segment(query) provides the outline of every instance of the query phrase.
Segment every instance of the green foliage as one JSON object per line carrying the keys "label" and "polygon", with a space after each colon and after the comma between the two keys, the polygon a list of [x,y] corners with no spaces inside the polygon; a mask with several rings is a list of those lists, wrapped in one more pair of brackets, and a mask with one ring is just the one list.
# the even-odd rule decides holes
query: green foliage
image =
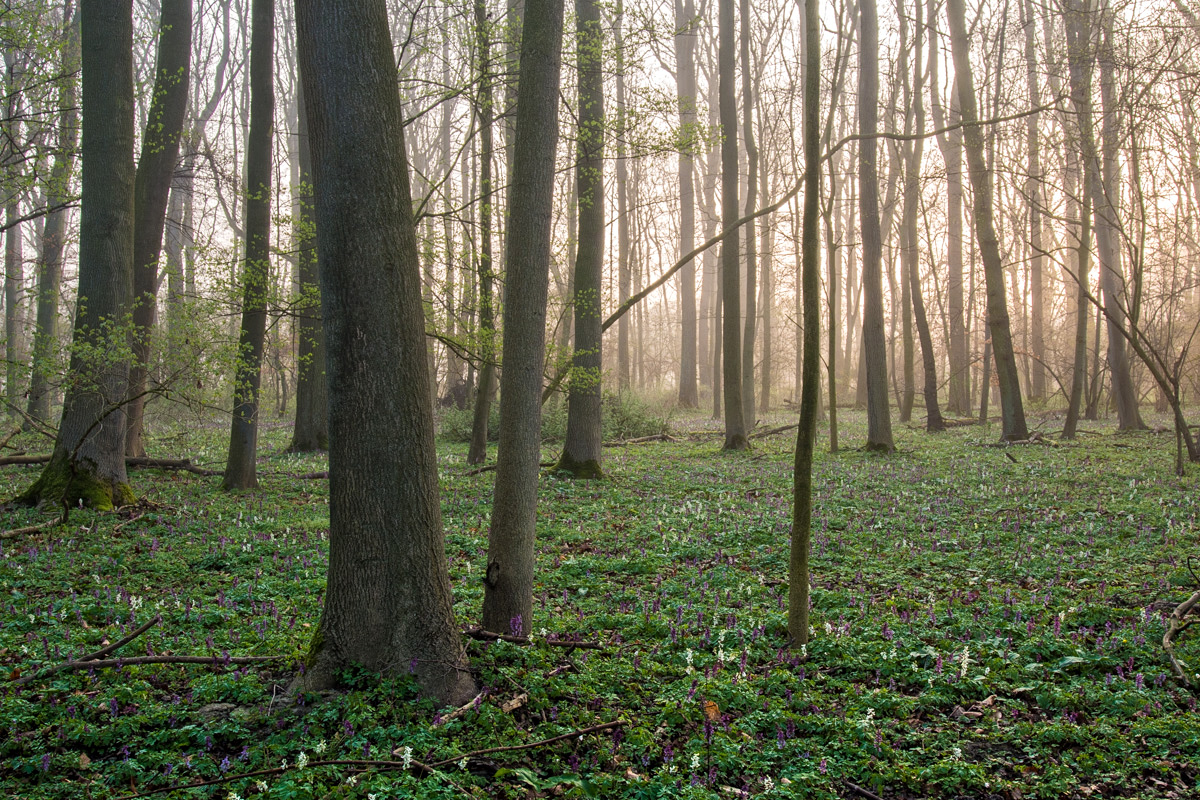
{"label": "green foliage", "polygon": [[[150,471],[134,471],[135,491],[154,503],[119,515],[75,512],[67,528],[0,542],[0,676],[6,679],[102,647],[158,613],[164,620],[120,653],[284,655],[288,660],[240,669],[162,665],[58,673],[0,693],[0,795],[30,799],[111,797],[228,777],[289,764],[286,771],[169,796],[262,798],[481,797],[713,798],[744,788],[751,797],[841,798],[853,783],[882,796],[959,797],[1194,796],[1200,771],[1200,718],[1194,693],[1176,684],[1161,650],[1162,619],[1191,588],[1176,584],[1197,535],[1194,477],[1171,476],[1171,438],[1144,434],[1091,436],[1072,444],[995,450],[993,432],[959,428],[936,437],[900,430],[896,456],[818,452],[814,475],[813,640],[802,653],[784,650],[792,443],[789,435],[757,439],[753,457],[723,455],[712,422],[698,417],[672,420],[683,441],[611,448],[603,485],[545,478],[540,488],[533,644],[467,642],[484,698],[457,718],[417,697],[413,681],[350,671],[339,694],[288,697],[283,689],[313,643],[328,557],[327,484],[287,477],[325,468],[319,456],[268,455],[261,464],[262,493],[232,496],[215,491],[215,480]],[[474,623],[480,608],[493,474],[466,475],[461,446],[444,441],[440,455],[446,554],[460,623]],[[315,763],[322,760],[402,760],[405,747],[422,762],[448,761],[431,775]],[[220,450],[223,426],[153,443],[199,460]],[[527,750],[461,759],[470,751],[537,741],[615,720],[624,728]],[[10,495],[29,481],[26,467],[0,468],[0,492]],[[1200,666],[1200,638],[1188,632],[1177,642],[1180,658]],[[601,652],[550,646],[557,637],[605,643]],[[266,428],[264,453],[282,453],[288,431]],[[845,438],[864,440],[861,419],[849,414]],[[13,527],[40,519],[23,509],[5,519]],[[524,703],[505,712],[503,704],[523,693]]]}

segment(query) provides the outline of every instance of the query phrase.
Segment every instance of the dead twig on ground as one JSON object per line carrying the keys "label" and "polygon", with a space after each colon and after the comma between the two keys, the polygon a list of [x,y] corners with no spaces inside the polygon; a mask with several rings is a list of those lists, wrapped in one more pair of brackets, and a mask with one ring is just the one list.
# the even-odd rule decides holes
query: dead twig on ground
{"label": "dead twig on ground", "polygon": [[80,665],[86,662],[98,660],[131,642],[161,621],[161,614],[156,616],[113,644],[108,645],[96,651],[62,663],[53,667],[25,676],[14,682],[14,685],[22,685],[34,680],[43,678],[61,671],[70,669],[72,664]]}

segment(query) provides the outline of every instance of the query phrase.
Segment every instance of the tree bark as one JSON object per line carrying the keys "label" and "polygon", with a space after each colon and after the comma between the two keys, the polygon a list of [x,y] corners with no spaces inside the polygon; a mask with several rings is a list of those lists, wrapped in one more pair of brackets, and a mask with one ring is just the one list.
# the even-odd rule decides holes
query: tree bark
{"label": "tree bark", "polygon": [[564,448],[555,468],[577,478],[603,478],[601,464],[602,310],[601,305],[605,236],[604,173],[605,126],[603,94],[603,40],[600,11],[596,0],[576,0],[578,79],[578,129],[576,151],[576,172],[578,227],[578,247],[574,270],[574,326],[575,340],[569,386],[567,427]]}
{"label": "tree bark", "polygon": [[537,490],[540,450],[541,397],[556,144],[558,139],[558,109],[563,23],[562,0],[527,0],[522,34],[515,142],[509,200],[509,222],[506,240],[507,282],[522,289],[507,296],[500,402],[501,426],[482,615],[482,628],[499,633],[532,630],[532,600]]}
{"label": "tree bark", "polygon": [[127,397],[129,362],[120,355],[128,345],[128,328],[123,323],[132,303],[134,145],[134,114],[131,4],[84,0],[80,6],[82,69],[82,201],[79,254],[79,285],[69,382],[54,450],[39,479],[17,499],[18,504],[74,505],[78,502],[102,510],[132,502],[134,497],[127,478],[124,455],[125,429],[124,401]]}
{"label": "tree bark", "polygon": [[[757,290],[756,281],[757,257],[756,226],[767,221],[761,220],[749,224],[744,233],[744,325],[741,360],[741,390],[743,406],[743,419],[747,430],[753,429],[756,423],[754,374],[757,307]],[[749,214],[756,210],[758,199],[759,154],[753,131],[753,113],[755,102],[750,51],[750,30],[752,25],[749,0],[739,0],[742,113],[742,136],[747,158],[747,177],[744,213]]]}
{"label": "tree bark", "polygon": [[330,558],[323,613],[296,686],[312,691],[335,685],[345,669],[353,665],[389,675],[413,675],[424,692],[447,704],[460,704],[474,693],[455,617],[443,541],[421,296],[421,280],[400,105],[384,0],[363,0],[349,4],[328,0],[297,0],[298,49],[311,135],[323,312],[327,344],[330,423]]}
{"label": "tree bark", "polygon": [[160,30],[151,102],[135,178],[134,213],[134,257],[133,358],[130,371],[128,417],[125,450],[127,456],[145,457],[144,418],[153,337],[157,319],[159,257],[161,252],[166,213],[172,178],[176,169],[188,98],[192,31],[192,0],[162,0]]}
{"label": "tree bark", "polygon": [[301,80],[297,85],[298,127],[295,135],[298,154],[298,185],[296,195],[296,218],[293,224],[293,236],[298,266],[299,299],[297,304],[298,372],[296,392],[296,414],[290,452],[310,452],[328,449],[328,391],[325,367],[326,356],[324,331],[321,313],[319,261],[317,256],[312,184],[312,156],[309,136],[306,104]]}
{"label": "tree bark", "polygon": [[274,37],[274,0],[252,0],[250,84],[251,96],[250,123],[246,146],[245,255],[243,275],[244,290],[242,319],[235,372],[234,401],[228,458],[222,484],[225,489],[247,489],[257,487],[256,465],[259,401],[266,318],[266,297],[269,282],[270,230],[270,205],[272,162],[272,135],[274,108],[273,65]]}
{"label": "tree bark", "polygon": [[863,356],[866,366],[868,429],[867,450],[888,453],[894,451],[890,419],[882,290],[882,248],[878,190],[876,129],[878,94],[878,26],[875,0],[860,0],[859,92],[858,99],[859,133],[863,137],[859,142],[859,199],[862,251],[862,272],[864,301]]}
{"label": "tree bark", "polygon": [[[723,385],[725,420],[725,450],[748,450],[742,393],[740,310],[740,267],[738,243],[742,232],[738,230],[724,239],[721,252],[722,288]],[[722,200],[722,225],[727,229],[739,217],[738,198],[737,106],[735,92],[736,59],[733,0],[718,0],[719,21],[718,54],[720,124],[723,136],[721,146]]]}
{"label": "tree bark", "polygon": [[[970,44],[967,35],[963,0],[947,0],[947,11],[959,99],[964,127],[964,144],[973,191],[976,232],[985,274],[988,321],[1000,390],[1002,421],[1002,440],[1027,440],[1028,436],[1010,330],[1003,266],[993,220],[991,179],[985,162],[982,133],[978,118],[974,84],[969,61]],[[986,393],[989,387],[985,386],[981,389]]]}
{"label": "tree bark", "polygon": [[819,327],[819,246],[818,211],[820,187],[820,141],[818,119],[820,104],[820,41],[819,0],[805,0],[804,128],[805,180],[803,213],[801,278],[804,308],[803,341],[804,357],[799,424],[794,462],[792,523],[789,560],[788,617],[789,643],[794,647],[804,646],[809,640],[810,548],[812,521],[812,466],[815,447],[819,381],[820,342]]}
{"label": "tree bark", "polygon": [[[59,138],[49,178],[47,205],[54,209],[47,216],[43,230],[41,258],[38,268],[37,312],[32,353],[32,365],[27,414],[35,420],[47,423],[50,419],[53,390],[51,382],[58,371],[54,362],[59,332],[59,296],[61,288],[63,260],[70,210],[64,207],[71,197],[70,182],[79,132],[78,87],[74,77],[64,77],[60,92],[59,113]],[[78,70],[80,59],[80,36],[78,10],[67,24],[62,50],[63,76],[70,76]]]}
{"label": "tree bark", "polygon": [[[696,119],[696,102],[697,96],[695,59],[696,33],[696,13],[693,0],[675,0],[676,35],[674,40],[676,59],[677,97],[680,129],[680,148],[678,158],[678,177],[680,197],[680,256],[694,249],[695,222],[694,153],[699,140]],[[696,290],[696,269],[693,261],[681,271],[680,310],[682,328],[680,374],[678,401],[682,408],[698,408],[698,356]]]}

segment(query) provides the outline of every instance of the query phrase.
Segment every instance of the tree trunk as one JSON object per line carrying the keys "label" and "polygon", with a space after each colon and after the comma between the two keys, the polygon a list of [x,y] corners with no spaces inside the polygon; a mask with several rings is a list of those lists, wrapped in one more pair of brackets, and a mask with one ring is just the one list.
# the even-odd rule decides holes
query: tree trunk
{"label": "tree trunk", "polygon": [[[678,111],[682,143],[678,157],[678,177],[680,197],[680,256],[689,253],[695,246],[694,150],[698,141],[696,123],[696,69],[695,65],[696,15],[693,0],[675,0],[676,29],[675,42]],[[680,309],[682,330],[679,392],[677,398],[682,408],[697,408],[699,403],[697,383],[698,359],[696,293],[696,270],[694,260],[686,265],[681,272]]]}
{"label": "tree trunk", "polygon": [[1132,377],[1131,364],[1121,327],[1123,321],[1136,321],[1136,310],[1130,305],[1127,296],[1119,240],[1122,224],[1118,206],[1120,194],[1120,170],[1118,159],[1121,132],[1112,41],[1112,11],[1107,0],[1102,0],[1100,15],[1100,48],[1097,57],[1100,69],[1101,93],[1103,105],[1101,153],[1097,157],[1093,149],[1093,159],[1100,161],[1100,181],[1093,184],[1096,235],[1100,262],[1101,285],[1105,306],[1109,313],[1106,317],[1108,340],[1107,355],[1113,398],[1117,410],[1119,430],[1137,430],[1147,428],[1139,413],[1137,388]]}
{"label": "tree trunk", "polygon": [[1003,266],[993,220],[991,179],[984,160],[982,132],[978,120],[974,84],[969,61],[969,40],[967,36],[963,0],[947,0],[947,10],[958,93],[964,127],[964,144],[974,196],[974,213],[977,237],[985,275],[989,327],[999,383],[1002,412],[1002,439],[1010,441],[1028,438],[1009,324]]}
{"label": "tree trunk", "polygon": [[916,22],[914,30],[915,46],[912,81],[912,109],[910,113],[913,118],[915,138],[908,147],[904,194],[904,238],[903,268],[908,285],[914,319],[921,348],[924,383],[923,391],[927,414],[926,430],[931,433],[946,430],[939,406],[935,355],[920,282],[920,256],[918,222],[921,189],[920,184],[920,172],[924,151],[925,120],[923,100],[922,55],[922,39],[924,28],[922,16],[922,6],[918,3],[916,7]]}
{"label": "tree trunk", "polygon": [[292,442],[289,448],[290,452],[309,452],[328,449],[328,392],[325,367],[326,356],[321,307],[319,262],[316,250],[312,182],[312,156],[308,130],[308,120],[302,82],[297,82],[298,124],[296,143],[298,154],[298,185],[296,201],[296,218],[293,224],[293,234],[298,265],[299,300],[296,308],[299,345],[295,419]]}
{"label": "tree trunk", "polygon": [[[962,138],[961,128],[937,136],[946,169],[947,283],[947,309],[949,333],[948,404],[948,413],[963,417],[971,413],[970,381],[971,371],[966,327],[963,285],[962,222],[963,213]],[[936,25],[932,23],[936,15],[936,0],[929,0],[929,83],[931,87],[931,110],[935,128],[942,129],[959,122],[957,92],[952,82],[950,87],[951,103],[949,114],[943,109],[938,71],[941,56]]]}
{"label": "tree trunk", "polygon": [[[757,291],[756,280],[757,260],[756,225],[765,224],[765,220],[748,223],[741,237],[744,242],[745,286],[744,293],[744,325],[741,360],[741,390],[743,406],[743,419],[747,430],[753,429],[756,423],[754,374],[757,307]],[[752,123],[755,100],[750,52],[750,29],[752,25],[749,0],[740,0],[740,48],[742,111],[742,133],[747,159],[747,192],[744,205],[744,214],[749,215],[756,209],[758,200],[759,151],[756,145]]]}
{"label": "tree trunk", "polygon": [[575,342],[569,386],[567,427],[564,448],[556,468],[578,478],[603,478],[601,463],[602,312],[601,303],[605,236],[604,171],[605,124],[603,94],[603,40],[599,7],[596,0],[576,0],[578,72],[578,130],[576,152],[576,181],[578,201],[578,247],[574,270],[574,322]]}
{"label": "tree trunk", "polygon": [[252,0],[250,72],[251,96],[250,124],[246,147],[245,249],[243,310],[235,375],[234,402],[228,459],[222,483],[224,489],[245,489],[257,487],[256,462],[260,382],[265,330],[270,248],[270,207],[272,159],[272,131],[274,107],[273,77],[274,23],[274,0]]}
{"label": "tree trunk", "polygon": [[815,447],[820,355],[819,320],[819,247],[818,210],[820,185],[820,141],[818,119],[820,104],[820,57],[819,0],[805,0],[804,128],[805,180],[803,216],[801,279],[804,309],[804,359],[798,432],[794,463],[792,524],[789,561],[788,622],[789,642],[793,648],[805,645],[809,638],[809,602],[810,578],[809,557],[812,522],[812,466]]}
{"label": "tree trunk", "polygon": [[[1040,113],[1035,111],[1027,117],[1027,163],[1026,200],[1029,216],[1030,244],[1032,251],[1030,261],[1031,344],[1033,360],[1029,392],[1031,400],[1042,401],[1046,399],[1046,372],[1044,275],[1046,256],[1043,240],[1042,197],[1043,180],[1040,147]],[[1027,71],[1027,88],[1031,107],[1036,109],[1041,103],[1038,73],[1035,20],[1032,0],[1022,0],[1021,7],[1025,37],[1025,56]]]}
{"label": "tree trunk", "polygon": [[109,358],[110,351],[124,352],[129,334],[123,323],[132,303],[134,146],[134,113],[132,47],[132,5],[85,0],[80,5],[82,69],[82,201],[79,254],[79,290],[69,382],[54,452],[38,480],[17,499],[17,503],[73,506],[77,503],[104,510],[133,502],[134,496],[127,480],[124,454],[125,416],[123,403],[127,395],[129,364],[124,358]]}
{"label": "tree trunk", "polygon": [[330,410],[330,561],[322,616],[297,685],[310,692],[335,685],[350,665],[392,675],[413,674],[423,691],[444,703],[459,704],[474,692],[453,610],[453,601],[444,551],[421,298],[421,281],[400,107],[384,1],[345,4],[323,0],[298,0],[297,7],[298,47],[309,113],[323,310],[327,339]]}
{"label": "tree trunk", "polygon": [[135,179],[134,279],[133,336],[133,360],[131,364],[125,452],[128,457],[145,457],[144,410],[147,398],[152,339],[157,321],[158,275],[166,212],[172,179],[176,168],[188,97],[192,30],[192,0],[162,0],[160,30],[151,102]]}
{"label": "tree trunk", "polygon": [[[59,297],[62,280],[63,255],[69,221],[70,210],[64,207],[71,200],[70,183],[79,131],[78,88],[74,78],[64,77],[60,92],[59,113],[59,138],[49,178],[47,205],[53,210],[47,215],[43,229],[41,258],[38,267],[37,313],[33,343],[31,376],[27,412],[31,418],[43,422],[50,421],[53,390],[51,382],[58,371],[55,360],[59,331]],[[80,39],[78,10],[67,24],[62,49],[63,74],[69,76],[78,70],[80,58]]]}
{"label": "tree trunk", "polygon": [[[626,97],[623,36],[623,2],[618,0],[614,25],[616,72],[616,126],[617,134],[615,168],[616,172],[618,260],[618,302],[623,305],[631,295],[632,276],[630,260],[630,219],[629,186],[625,125]],[[618,391],[625,392],[630,388],[632,375],[631,354],[631,319],[623,316],[618,323],[618,363],[617,367]]]}
{"label": "tree trunk", "polygon": [[[723,388],[725,412],[725,450],[748,450],[742,393],[740,310],[739,241],[743,231],[728,235],[722,243],[721,259],[722,285]],[[722,203],[722,226],[727,229],[739,218],[738,195],[737,108],[735,92],[736,59],[733,0],[718,0],[719,24],[718,56],[720,125],[723,135],[721,143]]]}
{"label": "tree trunk", "polygon": [[863,356],[865,362],[868,417],[868,450],[889,453],[894,450],[890,420],[882,289],[882,250],[876,157],[877,149],[876,141],[878,90],[878,26],[875,0],[860,0],[859,94],[858,99],[859,133],[863,137],[859,142],[859,198],[862,252],[863,293],[864,297]]}
{"label": "tree trunk", "polygon": [[18,63],[19,54],[14,48],[5,51],[6,70],[5,77],[6,100],[3,133],[7,141],[4,169],[4,212],[6,220],[4,266],[5,355],[6,366],[5,385],[8,417],[15,419],[19,416],[23,378],[22,372],[26,361],[24,350],[25,328],[24,299],[25,284],[20,203],[24,179],[21,168],[24,157],[19,151],[21,137],[20,120],[24,113],[21,105],[23,70]]}
{"label": "tree trunk", "polygon": [[541,395],[556,148],[558,137],[558,107],[564,10],[561,0],[527,0],[522,36],[513,167],[511,174],[506,257],[508,284],[522,289],[507,296],[501,384],[501,426],[482,615],[483,628],[500,633],[532,630],[532,600],[537,490],[540,450]]}
{"label": "tree trunk", "polygon": [[467,460],[467,464],[481,464],[486,460],[490,412],[496,385],[496,337],[493,302],[492,212],[494,194],[492,170],[493,154],[493,105],[490,39],[486,0],[475,0],[475,32],[479,62],[479,94],[477,102],[480,130],[480,146],[479,163],[480,179],[478,275],[479,293],[479,334],[481,365],[474,403],[471,438]]}

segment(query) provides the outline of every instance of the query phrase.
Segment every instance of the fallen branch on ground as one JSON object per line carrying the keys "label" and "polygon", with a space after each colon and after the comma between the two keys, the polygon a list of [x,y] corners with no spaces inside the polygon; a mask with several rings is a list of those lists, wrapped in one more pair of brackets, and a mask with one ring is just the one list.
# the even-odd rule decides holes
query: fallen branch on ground
{"label": "fallen branch on ground", "polygon": [[[496,470],[498,464],[491,464],[470,470],[463,474],[467,476],[472,476]],[[555,461],[551,461],[547,462],[539,462],[539,468],[548,468],[554,466],[559,462]]]}
{"label": "fallen branch on ground", "polygon": [[62,518],[56,518],[46,522],[0,532],[0,540],[14,538],[19,536],[38,532],[50,529],[58,525],[62,522]]}
{"label": "fallen branch on ground", "polygon": [[797,429],[800,425],[798,424],[783,426],[753,434],[749,436],[749,439],[759,439]]}
{"label": "fallen branch on ground", "polygon": [[120,640],[101,649],[73,660],[69,660],[53,667],[25,676],[14,682],[14,685],[21,685],[71,668],[72,664],[79,665],[100,659],[129,643],[161,621],[161,615],[157,615]]}
{"label": "fallen branch on ground", "polygon": [[662,433],[631,439],[601,443],[605,447],[619,447],[629,445],[659,441],[674,442],[679,441],[667,433]]}
{"label": "fallen branch on ground", "polygon": [[281,660],[288,657],[281,656],[228,657],[220,656],[185,656],[164,655],[160,656],[145,656],[99,660],[67,662],[58,666],[55,671],[77,671],[87,669],[102,669],[155,664],[200,664],[212,666],[221,666],[242,665]]}
{"label": "fallen branch on ground", "polygon": [[542,740],[525,744],[491,748],[469,752],[456,757],[428,764],[427,768],[432,769],[456,763],[462,760],[502,752],[512,752],[532,749],[565,740],[624,726],[625,722],[619,720],[590,727]]}
{"label": "fallen branch on ground", "polygon": [[[126,466],[134,468],[152,468],[176,470],[180,470],[204,476],[214,476],[222,473],[210,470],[193,465],[188,458],[172,459],[141,457],[126,457]],[[21,455],[0,458],[0,466],[15,465],[33,465],[49,463],[51,455]]]}
{"label": "fallen branch on ground", "polygon": [[1186,600],[1177,606],[1170,616],[1168,628],[1163,638],[1163,645],[1176,675],[1186,687],[1192,684],[1174,652],[1174,641],[1178,634],[1191,625],[1194,620],[1185,619],[1188,615],[1200,602],[1200,591],[1196,591]]}
{"label": "fallen branch on ground", "polygon": [[[526,645],[531,643],[528,637],[501,634],[472,627],[464,632],[466,636],[477,640],[504,641],[517,644]],[[604,650],[604,645],[598,643],[574,640],[551,639],[547,638],[540,640],[549,646],[579,649],[598,650]]]}

